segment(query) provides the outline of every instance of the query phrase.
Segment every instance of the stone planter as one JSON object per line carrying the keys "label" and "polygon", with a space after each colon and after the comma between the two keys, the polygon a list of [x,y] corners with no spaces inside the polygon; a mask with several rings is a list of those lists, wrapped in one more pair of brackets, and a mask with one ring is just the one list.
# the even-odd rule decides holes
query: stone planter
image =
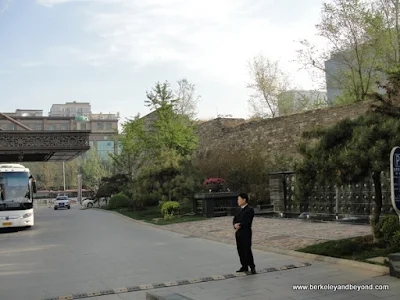
{"label": "stone planter", "polygon": [[237,208],[237,200],[238,194],[231,192],[209,192],[205,193],[200,193],[195,195],[194,205],[194,209],[197,215],[200,215],[206,217],[226,216],[234,214]]}
{"label": "stone planter", "polygon": [[218,192],[223,189],[223,185],[221,184],[209,184],[205,185],[205,190],[208,192]]}
{"label": "stone planter", "polygon": [[389,254],[388,259],[389,257],[389,275],[395,277],[400,278],[400,253],[391,253],[393,254]]}

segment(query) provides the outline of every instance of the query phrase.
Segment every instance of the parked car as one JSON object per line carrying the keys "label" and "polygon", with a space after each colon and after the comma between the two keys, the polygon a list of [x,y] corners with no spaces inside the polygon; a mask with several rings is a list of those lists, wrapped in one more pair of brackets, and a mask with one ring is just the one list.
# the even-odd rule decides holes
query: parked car
{"label": "parked car", "polygon": [[90,208],[94,206],[94,204],[96,201],[96,199],[86,198],[85,198],[82,204],[82,206],[86,208]]}
{"label": "parked car", "polygon": [[70,201],[68,197],[69,196],[57,196],[57,197],[54,201],[54,210],[61,209],[70,209]]}

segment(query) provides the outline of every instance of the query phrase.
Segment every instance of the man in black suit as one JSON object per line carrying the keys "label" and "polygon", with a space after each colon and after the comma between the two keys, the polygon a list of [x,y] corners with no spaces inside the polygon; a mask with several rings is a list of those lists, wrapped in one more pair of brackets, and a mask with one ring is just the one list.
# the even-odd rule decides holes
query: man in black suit
{"label": "man in black suit", "polygon": [[250,266],[251,274],[256,274],[254,260],[251,248],[252,244],[252,223],[254,216],[254,209],[248,205],[248,195],[242,192],[238,197],[238,206],[240,207],[233,220],[233,226],[235,229],[235,235],[238,253],[239,254],[240,262],[242,266],[237,272],[248,272]]}

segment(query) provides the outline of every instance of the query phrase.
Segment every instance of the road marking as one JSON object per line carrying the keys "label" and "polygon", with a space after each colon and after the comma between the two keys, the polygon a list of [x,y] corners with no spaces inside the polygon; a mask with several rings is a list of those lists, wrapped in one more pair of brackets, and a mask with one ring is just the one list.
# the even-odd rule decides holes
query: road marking
{"label": "road marking", "polygon": [[117,294],[146,290],[149,290],[161,288],[184,285],[193,284],[204,282],[225,280],[238,277],[249,276],[249,275],[254,276],[258,274],[287,270],[304,267],[311,266],[311,263],[302,263],[298,264],[293,264],[282,266],[277,268],[273,267],[261,269],[257,270],[257,274],[253,275],[249,272],[231,273],[233,274],[216,275],[198,278],[190,278],[185,280],[181,280],[162,283],[152,284],[145,284],[137,286],[125,287],[115,289],[90,292],[91,293],[82,293],[43,299],[44,300],[69,300],[90,298],[104,295]]}

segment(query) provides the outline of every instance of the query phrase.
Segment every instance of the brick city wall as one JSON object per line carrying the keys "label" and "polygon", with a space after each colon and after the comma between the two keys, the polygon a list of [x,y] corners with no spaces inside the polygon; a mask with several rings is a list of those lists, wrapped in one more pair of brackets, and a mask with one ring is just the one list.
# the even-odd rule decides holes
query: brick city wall
{"label": "brick city wall", "polygon": [[365,113],[373,102],[365,101],[349,105],[314,110],[298,114],[270,119],[254,121],[247,121],[243,119],[226,119],[218,118],[198,125],[196,131],[199,137],[199,153],[212,151],[221,147],[232,149],[239,147],[250,147],[255,144],[261,144],[265,150],[261,155],[265,156],[277,154],[282,154],[294,157],[298,155],[297,150],[297,146],[303,132],[318,126],[323,127],[327,127],[332,125],[345,118],[355,118]]}

